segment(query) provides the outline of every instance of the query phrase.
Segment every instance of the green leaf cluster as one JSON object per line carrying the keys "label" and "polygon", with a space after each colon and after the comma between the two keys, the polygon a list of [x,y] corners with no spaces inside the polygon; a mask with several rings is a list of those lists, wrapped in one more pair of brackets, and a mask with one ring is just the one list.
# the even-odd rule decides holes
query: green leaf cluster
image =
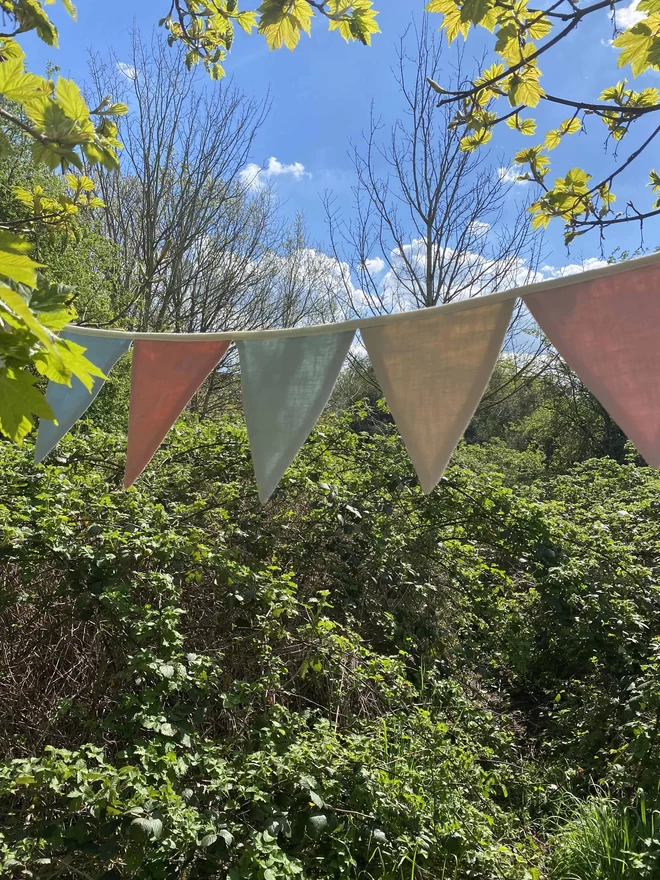
{"label": "green leaf cluster", "polygon": [[[91,112],[74,82],[59,76],[55,82],[25,70],[25,55],[13,36],[3,36],[0,60],[0,149],[9,150],[11,133],[23,135],[30,146],[33,163],[65,172],[66,188],[54,199],[39,185],[14,187],[14,196],[24,209],[21,221],[0,220],[0,433],[19,444],[33,426],[35,416],[52,420],[53,414],[36,384],[38,374],[54,382],[70,385],[74,377],[91,390],[94,376],[103,375],[83,354],[84,348],[58,338],[58,332],[75,317],[72,289],[47,282],[45,275],[37,274],[44,266],[30,257],[31,245],[25,235],[36,228],[58,227],[71,234],[73,219],[81,209],[103,207],[103,201],[93,194],[94,183],[87,175],[69,173],[71,166],[82,172],[84,162],[111,170],[118,168],[117,149],[121,147],[114,118],[128,112],[126,105],[105,100]],[[57,31],[39,0],[16,0],[0,4],[5,18],[16,25],[12,35],[32,30],[50,46],[57,45]],[[74,18],[75,9],[69,0],[63,4]]]}
{"label": "green leaf cluster", "polygon": [[[547,94],[540,83],[542,61],[546,52],[560,49],[562,42],[589,15],[602,13],[602,3],[584,7],[563,1],[545,10],[530,6],[526,0],[510,3],[496,3],[491,0],[430,0],[425,9],[442,16],[441,26],[450,44],[461,34],[466,40],[472,28],[482,28],[493,35],[493,62],[465,89],[449,93],[436,83],[431,86],[442,96],[441,103],[455,106],[455,125],[467,129],[460,148],[471,151],[490,141],[494,127],[503,122],[521,134],[530,135],[536,131],[536,120],[520,116],[526,108],[535,108],[543,100],[573,108],[573,115],[545,134],[543,143],[546,150],[557,149],[566,135],[586,132],[585,121],[588,116],[597,115],[607,127],[608,136],[620,141],[629,133],[635,122],[660,109],[660,92],[651,86],[637,92],[626,88],[626,80],[602,90],[599,103],[585,102],[572,95],[558,97]],[[616,198],[611,187],[618,170],[594,183],[585,191],[558,177],[552,187],[544,180],[550,164],[549,157],[542,167],[538,151],[521,150],[515,161],[525,166],[524,179],[535,181],[542,192],[532,207],[534,226],[544,227],[556,216],[564,222],[567,244],[578,234],[625,220],[640,221],[658,212],[657,204],[645,213],[631,204],[617,216],[612,206]],[[614,39],[613,46],[619,50],[618,67],[630,66],[634,77],[652,69],[660,70],[660,5],[657,0],[642,0],[638,8],[644,15],[643,20],[627,28]],[[504,97],[513,111],[498,116],[491,106]],[[628,164],[641,154],[643,146],[629,156]],[[580,169],[589,180],[593,175]]]}
{"label": "green leaf cluster", "polygon": [[312,19],[318,14],[327,19],[330,31],[338,31],[343,39],[370,45],[372,34],[380,33],[372,0],[325,0],[319,3],[306,0],[264,0],[256,11],[239,9],[238,0],[175,0],[169,14],[158,22],[167,29],[169,43],[181,42],[187,47],[186,62],[189,68],[202,62],[213,79],[221,79],[225,74],[224,63],[234,42],[236,26],[249,34],[255,28],[265,38],[270,49],[286,48],[293,50],[298,44],[301,34],[311,35]]}
{"label": "green leaf cluster", "polygon": [[[660,770],[656,723],[658,707],[658,477],[623,455],[573,464],[575,450],[550,471],[543,451],[495,444],[498,408],[485,410],[471,427],[488,445],[464,444],[436,492],[423,497],[385,407],[361,405],[324,419],[267,508],[258,505],[244,424],[232,416],[216,422],[181,421],[137,487],[120,489],[125,436],[94,427],[99,400],[47,467],[33,465],[29,449],[0,446],[6,491],[0,503],[0,547],[7,571],[0,592],[0,623],[15,675],[0,682],[0,863],[7,876],[112,873],[133,877],[272,878],[363,876],[364,880],[440,877],[448,865],[457,877],[544,879],[567,846],[557,832],[576,830],[577,806],[588,802],[592,779],[639,814],[638,787],[650,793]],[[551,377],[505,405],[521,407],[520,437],[533,435],[550,451],[578,391]],[[632,839],[626,859],[648,859],[652,847]]]}

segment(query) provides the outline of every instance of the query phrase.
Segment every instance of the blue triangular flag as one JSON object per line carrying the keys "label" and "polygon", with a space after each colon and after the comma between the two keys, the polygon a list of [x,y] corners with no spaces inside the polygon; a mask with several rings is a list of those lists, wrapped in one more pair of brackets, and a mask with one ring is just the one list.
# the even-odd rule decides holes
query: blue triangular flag
{"label": "blue triangular flag", "polygon": [[[78,378],[72,376],[71,387],[50,381],[48,385],[46,399],[52,410],[58,424],[46,419],[40,419],[35,452],[35,462],[41,462],[89,407],[103,386],[104,380],[95,376],[91,393]],[[85,357],[93,363],[107,376],[117,361],[130,347],[131,340],[83,335],[66,330],[59,335],[64,339],[73,342],[86,348]]]}
{"label": "blue triangular flag", "polygon": [[256,478],[262,503],[270,497],[280,479],[313,429],[329,398],[354,336],[353,330],[338,333],[238,342],[244,410]]}

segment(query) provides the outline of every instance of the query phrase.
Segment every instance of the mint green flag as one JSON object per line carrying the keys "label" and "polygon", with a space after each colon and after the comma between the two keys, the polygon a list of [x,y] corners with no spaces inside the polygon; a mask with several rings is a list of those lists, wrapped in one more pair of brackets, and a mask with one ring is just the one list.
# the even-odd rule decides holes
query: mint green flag
{"label": "mint green flag", "polygon": [[345,331],[340,333],[238,342],[244,411],[261,503],[268,500],[282,476],[313,429],[329,398],[353,339],[354,331]]}

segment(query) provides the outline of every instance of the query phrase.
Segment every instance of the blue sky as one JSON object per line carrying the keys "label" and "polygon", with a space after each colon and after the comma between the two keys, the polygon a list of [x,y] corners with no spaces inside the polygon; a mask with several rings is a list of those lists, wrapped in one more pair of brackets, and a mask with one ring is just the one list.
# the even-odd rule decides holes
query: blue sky
{"label": "blue sky", "polygon": [[[350,213],[353,172],[347,153],[349,140],[357,140],[368,119],[371,102],[386,121],[393,121],[402,109],[390,69],[394,56],[394,44],[414,16],[420,17],[424,0],[382,0],[375,4],[380,10],[381,34],[376,36],[370,49],[357,44],[345,45],[336,33],[329,34],[323,21],[316,19],[311,40],[303,36],[297,50],[270,52],[262,37],[238,35],[226,69],[246,93],[259,96],[270,90],[272,111],[257,140],[252,160],[266,165],[273,156],[282,165],[270,165],[280,173],[272,177],[289,212],[305,211],[313,238],[324,246],[326,235],[321,195],[330,189],[345,214]],[[45,47],[33,36],[23,41],[31,69],[42,70],[49,60],[60,66],[63,75],[85,80],[87,50],[103,53],[112,47],[119,58],[128,54],[129,30],[134,22],[146,33],[167,12],[168,0],[114,0],[113,4],[92,0],[78,0],[78,22],[73,24],[57,6],[53,15],[60,28],[60,50]],[[616,70],[616,53],[608,43],[612,33],[606,13],[576,30],[544,66],[544,88],[559,95],[577,95],[586,100],[596,100],[602,88],[631,73]],[[589,134],[570,137],[553,153],[553,173],[563,173],[574,165],[586,166],[596,174],[610,168],[613,159],[604,152],[605,128],[600,120],[590,120]],[[569,255],[562,243],[561,225],[552,222],[546,241],[546,262],[556,267],[601,256],[597,232],[576,240]],[[653,146],[630,173],[624,174],[618,188],[618,206],[631,197],[646,209],[651,203],[645,186],[654,151]],[[491,157],[495,166],[509,161],[517,148],[536,143],[538,138],[521,138],[500,125],[492,142]],[[635,249],[639,243],[639,228],[623,224],[608,234],[604,247],[605,256],[617,249]],[[542,132],[570,114],[544,109],[537,116]],[[644,139],[642,127],[622,144],[620,162]],[[660,86],[660,75],[648,74],[635,81],[635,87]],[[659,239],[652,220],[645,231],[645,245],[653,249]],[[530,186],[516,185],[509,197],[511,201],[530,192]],[[472,35],[468,43],[471,55],[479,55],[482,43]]]}

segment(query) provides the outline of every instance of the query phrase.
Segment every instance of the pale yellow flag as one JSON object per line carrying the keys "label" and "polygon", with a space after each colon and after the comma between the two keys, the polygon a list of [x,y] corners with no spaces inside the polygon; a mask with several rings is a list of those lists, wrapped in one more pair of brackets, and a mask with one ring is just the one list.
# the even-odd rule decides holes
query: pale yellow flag
{"label": "pale yellow flag", "polygon": [[423,317],[418,315],[409,319],[364,329],[361,334],[387,402],[418,475],[423,493],[428,494],[435,487],[447,465],[453,451],[467,427],[487,385],[502,345],[515,302],[511,300]]}

